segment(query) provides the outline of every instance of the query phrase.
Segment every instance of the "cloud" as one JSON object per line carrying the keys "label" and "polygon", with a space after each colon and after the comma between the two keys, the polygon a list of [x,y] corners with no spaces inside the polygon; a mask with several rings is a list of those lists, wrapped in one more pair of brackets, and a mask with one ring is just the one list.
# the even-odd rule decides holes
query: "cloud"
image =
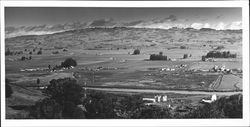
{"label": "cloud", "polygon": [[139,21],[134,21],[126,23],[124,23],[124,26],[133,26],[138,25],[144,23],[144,21],[142,20],[137,20]]}
{"label": "cloud", "polygon": [[46,34],[50,34],[58,32],[61,32],[67,30],[71,30],[83,28],[86,26],[86,23],[74,22],[72,23],[59,24],[48,26],[50,25],[44,25],[30,26],[12,27],[6,27],[5,31],[5,35],[7,38],[12,37],[24,35],[37,35]]}
{"label": "cloud", "polygon": [[165,21],[171,21],[169,22],[177,21],[177,17],[174,15],[170,15],[169,17],[165,18]]}
{"label": "cloud", "polygon": [[201,19],[201,21],[207,21],[209,19]]}
{"label": "cloud", "polygon": [[90,22],[89,26],[98,26],[96,27],[101,26],[112,26],[116,24],[112,18],[106,18],[108,19],[104,18],[106,19],[101,19],[95,20],[91,22]]}
{"label": "cloud", "polygon": [[116,22],[112,19],[111,18],[107,19],[101,19],[95,20],[87,23],[75,22],[62,24],[50,25],[52,26],[47,25],[27,26],[14,27],[10,26],[5,28],[5,37],[10,38],[8,37],[12,37],[24,35],[35,35],[48,34],[70,30],[81,29],[89,27],[103,27],[107,26],[111,27],[120,26],[128,27],[143,28],[153,28],[168,29],[174,27],[182,28],[186,28],[191,27],[197,29],[205,28],[209,28],[218,30],[231,29],[242,29],[242,21],[236,21],[228,23],[223,22],[215,23],[206,23],[196,22],[189,24],[188,24],[182,21],[181,23],[173,22],[177,20],[177,19],[174,15],[166,17],[168,18],[149,20],[147,21],[143,20],[139,20],[130,22],[120,23]]}
{"label": "cloud", "polygon": [[210,24],[209,23],[205,23],[203,27],[204,28],[210,28]]}
{"label": "cloud", "polygon": [[218,30],[233,29],[242,29],[242,22],[240,21],[236,21],[234,22],[228,23],[220,22],[216,24],[215,22],[215,24],[203,23],[194,23],[189,26],[192,27],[196,29],[206,28],[210,28]]}
{"label": "cloud", "polygon": [[165,18],[159,19],[155,19],[151,21],[154,23],[159,23],[172,22],[177,21],[177,17],[175,15],[171,15]]}
{"label": "cloud", "polygon": [[227,29],[242,29],[242,22],[240,21],[236,21],[231,23],[227,26]]}
{"label": "cloud", "polygon": [[201,23],[192,23],[191,26],[192,28],[199,29],[203,28],[204,25]]}
{"label": "cloud", "polygon": [[216,15],[216,19],[220,19],[223,15],[218,15],[217,17]]}
{"label": "cloud", "polygon": [[225,23],[221,22],[216,25],[215,26],[216,29],[219,30],[226,29],[226,25],[227,26]]}

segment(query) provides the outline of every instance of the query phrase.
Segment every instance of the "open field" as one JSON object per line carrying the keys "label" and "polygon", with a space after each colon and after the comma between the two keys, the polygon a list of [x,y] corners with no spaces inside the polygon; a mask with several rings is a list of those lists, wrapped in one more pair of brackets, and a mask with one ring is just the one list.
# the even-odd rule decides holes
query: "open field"
{"label": "open field", "polygon": [[[24,113],[25,105],[34,105],[35,102],[44,97],[39,87],[44,86],[48,86],[51,80],[68,77],[76,79],[78,84],[90,90],[102,91],[115,94],[139,94],[144,97],[151,97],[158,94],[166,94],[173,99],[172,105],[178,106],[185,105],[201,105],[199,100],[209,97],[214,94],[221,96],[227,96],[241,93],[242,89],[242,56],[241,33],[229,31],[221,31],[205,32],[200,31],[192,32],[184,30],[179,31],[152,29],[147,30],[143,29],[122,28],[98,29],[64,32],[49,35],[31,36],[25,36],[6,39],[6,50],[17,51],[23,50],[23,54],[9,55],[5,56],[6,70],[6,78],[9,79],[14,92],[12,97],[7,99],[7,118],[14,118],[15,114]],[[221,45],[225,47],[223,51],[229,51],[237,54],[237,58],[218,58],[213,62],[201,61],[201,57],[210,51]],[[67,58],[74,58],[77,62],[77,66],[73,68],[67,69],[63,68],[55,70],[50,69],[49,66],[53,67],[60,64]],[[157,54],[161,52],[172,60],[162,61],[153,61],[149,60],[150,54]],[[231,70],[235,69],[240,71],[230,73],[213,71],[213,66],[224,67]],[[231,37],[237,40],[233,43],[221,40],[227,37]],[[32,60],[19,60],[23,56],[32,56]],[[132,55],[135,48],[140,49],[140,55]],[[189,58],[183,59],[183,54],[188,54]],[[17,110],[15,106],[24,106],[24,108]],[[37,51],[42,48],[42,54],[38,55]],[[180,49],[184,44],[188,49]],[[206,38],[214,38],[212,40]],[[168,106],[164,104],[160,106]],[[36,82],[39,78],[39,83]]]}

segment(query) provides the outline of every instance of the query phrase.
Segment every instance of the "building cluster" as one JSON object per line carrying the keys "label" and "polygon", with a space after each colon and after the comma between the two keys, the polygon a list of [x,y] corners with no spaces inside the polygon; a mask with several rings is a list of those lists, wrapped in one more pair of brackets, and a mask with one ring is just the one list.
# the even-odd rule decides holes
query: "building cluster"
{"label": "building cluster", "polygon": [[168,98],[167,100],[167,95],[158,95],[154,96],[154,98],[143,98],[143,101],[149,101],[152,103],[144,103],[147,105],[151,105],[149,104],[156,103],[167,102]]}

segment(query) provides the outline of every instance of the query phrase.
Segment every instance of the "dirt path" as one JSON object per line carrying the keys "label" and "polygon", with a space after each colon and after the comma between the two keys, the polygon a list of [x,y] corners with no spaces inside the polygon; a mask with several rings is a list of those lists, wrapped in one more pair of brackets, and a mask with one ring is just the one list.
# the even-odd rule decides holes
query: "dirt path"
{"label": "dirt path", "polygon": [[175,90],[156,90],[140,89],[127,89],[111,88],[94,88],[86,87],[86,89],[94,90],[105,91],[120,92],[130,92],[145,93],[171,93],[186,94],[196,94],[211,95],[215,94],[218,95],[228,95],[239,94],[243,92],[213,92],[197,91],[191,91]]}

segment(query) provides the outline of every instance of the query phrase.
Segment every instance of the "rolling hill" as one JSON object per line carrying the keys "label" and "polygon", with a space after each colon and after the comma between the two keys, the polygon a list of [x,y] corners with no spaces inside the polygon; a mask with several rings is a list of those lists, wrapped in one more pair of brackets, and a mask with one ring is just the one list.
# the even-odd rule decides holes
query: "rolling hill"
{"label": "rolling hill", "polygon": [[87,49],[91,50],[96,49],[110,50],[119,49],[131,49],[135,48],[156,47],[162,47],[172,45],[172,46],[185,45],[201,46],[202,45],[222,45],[241,44],[242,38],[242,30],[220,30],[208,29],[204,28],[199,30],[191,28],[182,29],[174,27],[170,29],[160,29],[140,28],[122,27],[100,28],[89,28],[74,30],[65,31],[52,34],[36,35],[31,35],[19,36],[5,39],[6,43],[6,48],[8,48],[16,50],[20,50],[20,48],[28,48],[59,49],[65,48],[80,49]]}

